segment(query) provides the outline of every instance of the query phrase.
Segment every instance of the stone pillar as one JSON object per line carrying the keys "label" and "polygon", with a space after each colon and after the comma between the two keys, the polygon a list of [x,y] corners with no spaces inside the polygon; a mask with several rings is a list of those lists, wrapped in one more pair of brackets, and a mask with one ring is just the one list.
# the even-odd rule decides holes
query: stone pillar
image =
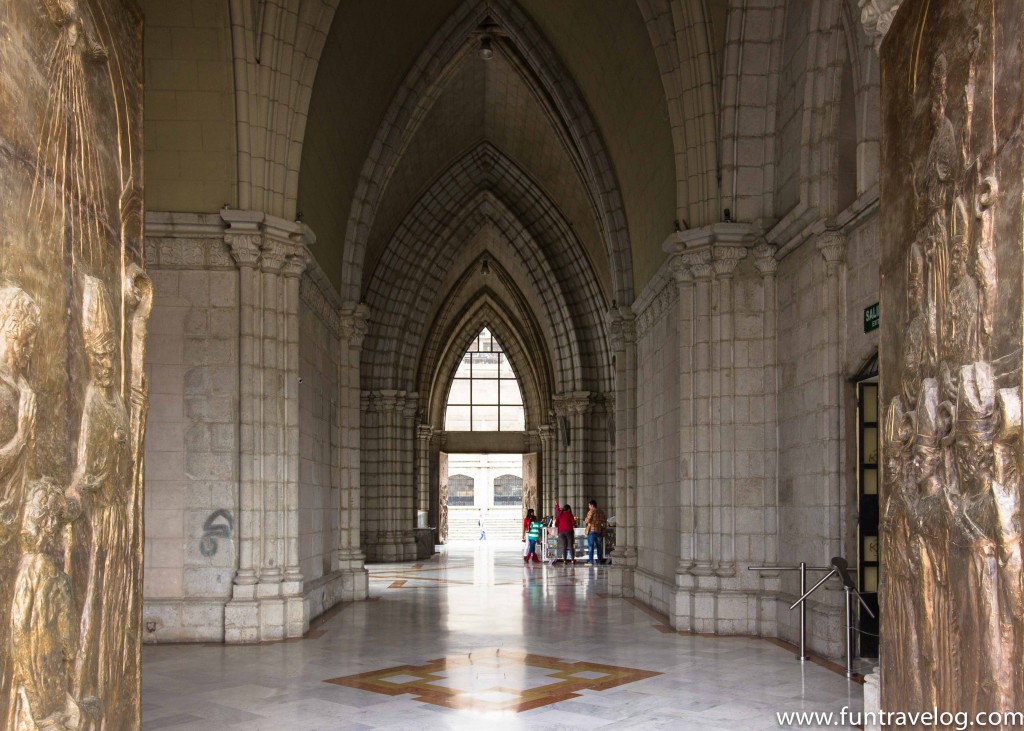
{"label": "stone pillar", "polygon": [[763,426],[762,437],[765,485],[762,494],[763,523],[765,539],[765,566],[778,564],[778,505],[778,384],[777,323],[777,306],[776,273],[779,261],[775,257],[776,248],[763,242],[753,249],[755,266],[762,277],[763,353],[762,388],[763,400]]}
{"label": "stone pillar", "polygon": [[567,483],[566,498],[577,515],[582,519],[585,514],[584,506],[588,503],[586,484],[586,467],[587,445],[586,415],[591,407],[590,393],[585,391],[577,391],[568,395],[565,402],[570,429],[570,441],[568,453],[571,480]]}
{"label": "stone pillar", "polygon": [[633,597],[633,575],[637,561],[636,538],[636,491],[636,332],[634,315],[629,308],[620,308],[609,313],[610,340],[615,360],[615,397],[616,419],[614,500],[616,523],[616,546],[612,558],[613,564],[609,573],[608,590],[611,596]]}
{"label": "stone pillar", "polygon": [[365,557],[361,549],[361,410],[360,369],[361,349],[367,329],[369,310],[365,305],[351,302],[342,305],[339,317],[339,344],[338,381],[339,387],[338,416],[341,432],[338,460],[340,471],[339,504],[338,508],[339,544],[337,554],[338,569],[350,575],[342,577],[343,600],[360,600],[366,597],[368,589],[368,574],[364,566]]}
{"label": "stone pillar", "polygon": [[719,470],[716,488],[718,509],[716,531],[718,544],[714,554],[715,575],[733,577],[736,573],[736,524],[735,465],[737,452],[735,422],[735,354],[734,299],[732,278],[739,261],[747,256],[747,247],[741,246],[715,245],[712,250],[713,267],[715,272],[715,299],[713,321],[713,349],[712,384],[714,391],[713,419],[717,414],[717,422],[712,428],[712,447]]}
{"label": "stone pillar", "polygon": [[708,576],[714,574],[713,534],[715,503],[712,483],[713,477],[712,426],[711,422],[712,400],[711,380],[712,340],[711,326],[712,266],[710,248],[703,248],[683,254],[695,282],[693,304],[693,418],[694,442],[693,479],[694,484],[695,532],[694,538],[695,552],[691,573],[698,576]]}
{"label": "stone pillar", "polygon": [[430,472],[431,442],[433,435],[433,428],[429,425],[419,425],[416,429],[417,440],[416,461],[416,497],[417,527],[426,527],[419,525],[419,514],[429,514],[430,500]]}
{"label": "stone pillar", "polygon": [[414,526],[416,483],[414,468],[415,440],[415,420],[418,408],[418,394],[393,389],[372,392],[372,403],[377,416],[377,452],[378,468],[375,472],[378,482],[371,487],[369,506],[378,524],[377,531],[370,530],[368,538],[370,555],[374,560],[392,562],[415,558],[416,552]]}
{"label": "stone pillar", "polygon": [[[229,234],[225,237],[239,269],[239,308],[240,312],[239,335],[239,430],[240,436],[239,479],[238,568],[235,576],[232,597],[233,601],[254,601],[259,567],[262,561],[262,545],[259,539],[262,533],[262,516],[256,496],[260,490],[258,456],[256,427],[259,411],[259,396],[256,381],[259,348],[256,341],[257,308],[259,300],[259,277],[258,266],[261,237],[257,234]],[[235,637],[234,641],[244,641]]]}
{"label": "stone pillar", "polygon": [[693,568],[696,554],[695,538],[696,534],[695,486],[693,469],[695,456],[693,399],[694,391],[693,345],[694,279],[686,260],[678,253],[671,258],[672,273],[678,292],[677,309],[678,357],[679,361],[678,478],[680,483],[679,546],[679,559],[676,570],[677,582]]}
{"label": "stone pillar", "polygon": [[299,505],[299,334],[300,278],[307,265],[308,255],[304,248],[293,248],[282,267],[283,312],[278,315],[283,318],[284,329],[281,339],[284,348],[282,382],[285,417],[284,422],[283,448],[284,504],[283,508],[284,544],[283,548],[284,568],[282,593],[286,598],[286,635],[290,637],[303,635],[309,626],[303,596],[303,575],[301,570]]}
{"label": "stone pillar", "polygon": [[[401,443],[401,489],[398,514],[403,550],[403,560],[415,560],[417,556],[417,548],[415,531],[417,503],[416,442],[417,436],[416,423],[419,410],[418,393],[407,393],[402,414],[400,439]],[[429,501],[429,491],[425,500]]]}
{"label": "stone pillar", "polygon": [[541,466],[542,474],[540,490],[540,505],[541,515],[546,514],[554,500],[558,498],[557,487],[557,425],[546,424],[538,427],[538,436],[541,447]]}
{"label": "stone pillar", "polygon": [[258,212],[225,210],[220,215],[228,227],[224,237],[239,268],[240,317],[239,344],[240,453],[239,458],[240,493],[239,562],[230,599],[225,608],[225,642],[253,642],[301,636],[308,628],[308,614],[303,595],[303,577],[300,569],[298,507],[298,344],[299,278],[307,262],[306,248],[315,238],[302,223],[287,222]]}
{"label": "stone pillar", "polygon": [[828,556],[821,556],[827,560],[830,556],[843,556],[843,517],[846,513],[841,471],[842,445],[843,362],[845,321],[845,259],[847,239],[841,232],[829,230],[819,236],[815,246],[825,260],[826,276],[822,284],[823,308],[827,315],[822,368],[818,371],[824,374],[824,385],[822,397],[821,422],[818,430],[824,442],[826,458],[823,477],[824,503],[826,510]]}

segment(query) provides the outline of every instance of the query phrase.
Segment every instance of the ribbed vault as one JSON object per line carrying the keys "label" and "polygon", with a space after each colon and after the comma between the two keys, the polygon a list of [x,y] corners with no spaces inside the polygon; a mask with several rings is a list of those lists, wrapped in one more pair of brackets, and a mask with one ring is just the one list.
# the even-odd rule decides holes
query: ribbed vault
{"label": "ribbed vault", "polygon": [[[579,240],[553,203],[512,162],[487,145],[482,145],[457,163],[427,191],[398,228],[374,272],[365,299],[373,314],[363,358],[363,388],[413,388],[423,336],[444,300],[437,295],[455,288],[469,261],[485,247],[514,283],[528,309],[535,312],[555,357],[555,384],[563,390],[607,390],[611,380],[603,316],[607,307]],[[479,236],[485,228],[490,230],[490,238]]]}
{"label": "ribbed vault", "polygon": [[357,297],[364,279],[363,268],[378,220],[380,204],[416,133],[462,63],[475,59],[482,24],[488,26],[494,43],[544,109],[552,129],[558,135],[590,197],[611,269],[615,296],[622,301],[631,301],[633,288],[629,230],[613,166],[588,107],[570,75],[531,19],[511,0],[487,2],[468,1],[454,13],[426,47],[392,101],[362,169],[350,212],[345,236],[342,282],[343,295],[348,298]]}

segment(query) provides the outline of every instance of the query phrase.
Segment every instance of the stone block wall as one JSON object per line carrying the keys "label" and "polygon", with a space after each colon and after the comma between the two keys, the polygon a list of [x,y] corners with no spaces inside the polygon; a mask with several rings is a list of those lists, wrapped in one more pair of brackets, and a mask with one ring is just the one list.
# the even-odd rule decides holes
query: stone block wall
{"label": "stone block wall", "polygon": [[638,574],[635,580],[635,595],[661,612],[669,612],[667,588],[674,585],[676,568],[679,559],[681,531],[679,510],[682,490],[679,472],[679,355],[676,310],[675,284],[669,281],[648,307],[638,314],[637,338],[638,366],[637,389],[637,526]]}
{"label": "stone block wall", "polygon": [[303,577],[307,583],[328,574],[336,568],[333,563],[338,545],[338,529],[339,483],[332,477],[332,457],[338,447],[338,352],[337,337],[332,334],[330,327],[306,302],[302,302],[299,315],[300,331],[299,437],[300,449],[299,493],[300,557]]}
{"label": "stone block wall", "polygon": [[147,370],[152,392],[146,458],[146,516],[144,636],[148,641],[214,641],[223,640],[223,605],[230,596],[236,561],[237,502],[238,338],[237,273],[221,239],[149,239],[148,260],[154,287],[151,344],[147,351]]}
{"label": "stone block wall", "polygon": [[235,108],[229,4],[195,0],[182,0],[170,3],[160,0],[145,0],[141,3],[145,16],[145,108],[146,204],[150,210],[192,212],[215,212],[228,202],[236,200],[235,160]]}
{"label": "stone block wall", "polygon": [[[845,555],[848,516],[850,512],[845,475],[845,454],[838,447],[840,425],[845,423],[845,403],[838,396],[848,388],[842,370],[847,327],[846,319],[830,318],[834,303],[836,282],[827,276],[827,265],[811,240],[783,259],[779,266],[779,564],[794,565],[805,560],[809,565],[828,566],[831,557]],[[814,595],[808,605],[808,641],[813,650],[835,657],[842,653],[842,598],[838,582],[832,582]],[[788,611],[788,605],[800,595],[796,572],[783,574],[779,611],[780,637],[795,642],[798,638],[799,617],[796,611]]]}

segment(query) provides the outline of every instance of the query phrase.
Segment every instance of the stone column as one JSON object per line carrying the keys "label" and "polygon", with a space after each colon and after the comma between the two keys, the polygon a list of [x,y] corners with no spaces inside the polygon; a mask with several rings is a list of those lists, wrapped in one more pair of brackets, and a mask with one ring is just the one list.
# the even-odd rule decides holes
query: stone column
{"label": "stone column", "polygon": [[417,440],[416,461],[417,480],[416,485],[416,497],[417,527],[419,527],[418,516],[422,513],[429,513],[430,493],[430,447],[434,429],[429,425],[419,425],[416,429]]}
{"label": "stone column", "polygon": [[282,591],[286,599],[286,635],[292,637],[304,634],[309,625],[303,599],[303,575],[301,570],[299,504],[299,336],[300,278],[308,263],[308,255],[304,248],[292,248],[282,267],[282,280],[284,308],[279,317],[283,316],[284,329],[281,340],[284,347],[282,383],[285,415],[283,440],[284,512],[284,570]]}
{"label": "stone column", "polygon": [[587,453],[586,442],[586,415],[591,407],[590,393],[585,391],[576,391],[569,395],[566,401],[567,411],[570,427],[571,440],[568,452],[572,478],[567,487],[567,498],[576,513],[582,518],[585,514],[584,506],[588,502],[586,484],[586,457]]}
{"label": "stone column", "polygon": [[231,598],[225,608],[225,641],[230,642],[253,642],[301,636],[308,627],[299,550],[298,493],[298,347],[299,278],[307,262],[306,246],[315,240],[304,224],[280,220],[259,212],[224,210],[220,215],[228,227],[224,236],[238,265],[240,305],[239,350],[240,451],[239,456],[239,561]]}
{"label": "stone column", "polygon": [[779,535],[778,514],[778,427],[777,422],[778,402],[777,306],[776,275],[778,261],[775,257],[776,248],[763,242],[753,249],[755,266],[762,277],[763,349],[762,393],[764,398],[762,440],[764,460],[764,488],[762,492],[762,504],[765,540],[764,565],[774,565],[778,563],[778,539]]}
{"label": "stone column", "polygon": [[541,459],[542,479],[540,489],[540,505],[541,515],[545,514],[554,500],[558,498],[557,489],[557,425],[546,424],[538,427],[538,436],[541,447]]}
{"label": "stone column", "polygon": [[636,500],[636,333],[634,316],[630,308],[620,308],[609,313],[609,334],[615,361],[615,398],[616,420],[615,461],[615,487],[616,547],[612,556],[613,564],[609,573],[608,590],[611,596],[633,597],[633,575],[637,559],[635,530]]}
{"label": "stone column", "polygon": [[[415,560],[417,553],[415,530],[415,520],[417,504],[416,441],[417,436],[416,422],[419,411],[418,393],[407,393],[402,413],[400,438],[401,448],[400,494],[398,518],[403,549],[403,560]],[[430,500],[428,491],[426,500]]]}
{"label": "stone column", "polygon": [[362,345],[367,329],[369,310],[364,304],[350,302],[342,305],[339,317],[339,343],[338,382],[339,386],[338,417],[341,430],[338,460],[340,466],[339,517],[339,543],[337,562],[339,570],[350,573],[351,579],[343,578],[343,600],[357,600],[367,597],[368,575],[364,567],[365,557],[361,549],[361,417],[360,362]]}
{"label": "stone column", "polygon": [[825,500],[827,520],[826,532],[829,554],[823,558],[842,555],[843,531],[843,517],[846,513],[842,490],[841,460],[842,448],[842,392],[844,385],[842,366],[845,324],[845,259],[847,239],[841,232],[829,230],[818,237],[816,248],[825,260],[826,276],[823,282],[823,306],[827,316],[822,368],[818,371],[824,374],[824,382],[819,433],[825,443],[826,460],[824,478]]}
{"label": "stone column", "polygon": [[284,410],[282,374],[283,346],[278,317],[282,307],[279,297],[279,275],[286,256],[285,248],[275,242],[265,242],[261,254],[259,267],[262,290],[262,307],[258,334],[261,357],[259,388],[262,398],[260,406],[262,418],[259,456],[262,482],[263,538],[264,547],[257,592],[258,596],[268,600],[280,596],[283,577],[284,502],[283,465]]}
{"label": "stone column", "polygon": [[678,357],[679,361],[678,474],[680,485],[679,546],[679,559],[676,570],[677,580],[688,573],[693,566],[696,553],[695,539],[696,533],[695,489],[693,469],[695,456],[693,396],[694,381],[693,358],[693,340],[694,280],[688,264],[681,255],[672,255],[671,265],[674,281],[678,290],[677,317]]}
{"label": "stone column", "polygon": [[239,268],[239,422],[239,477],[238,568],[233,582],[232,601],[251,601],[255,599],[255,586],[258,580],[258,569],[262,562],[260,536],[262,532],[262,516],[256,496],[260,490],[256,427],[260,398],[256,385],[256,378],[259,348],[256,341],[257,308],[260,299],[258,263],[261,237],[257,234],[229,234],[226,237],[231,253]]}
{"label": "stone column", "polygon": [[694,449],[693,471],[694,493],[695,554],[691,572],[701,577],[714,574],[713,534],[715,503],[712,485],[713,478],[712,425],[711,420],[712,402],[711,379],[711,304],[713,268],[710,248],[703,248],[683,254],[695,282],[693,305],[693,411]]}
{"label": "stone column", "polygon": [[361,544],[368,560],[380,560],[379,547],[383,540],[384,529],[381,519],[381,508],[380,485],[382,481],[381,430],[380,399],[373,391],[360,391],[360,488],[361,520],[359,526],[362,538]]}
{"label": "stone column", "polygon": [[713,420],[717,414],[717,423],[712,426],[712,447],[719,470],[716,488],[718,493],[716,502],[719,506],[717,521],[717,547],[714,553],[715,574],[719,576],[734,576],[736,572],[735,470],[736,452],[735,408],[735,353],[734,300],[732,278],[739,261],[747,256],[747,248],[743,246],[715,245],[712,250],[713,267],[715,272],[715,302],[713,320],[713,349],[712,382],[716,404],[712,409]]}

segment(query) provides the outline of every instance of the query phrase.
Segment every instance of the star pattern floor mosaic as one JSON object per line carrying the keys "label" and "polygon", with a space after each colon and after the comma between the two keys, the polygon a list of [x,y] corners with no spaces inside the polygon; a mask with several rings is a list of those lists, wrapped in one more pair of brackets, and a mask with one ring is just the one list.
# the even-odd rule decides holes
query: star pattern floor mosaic
{"label": "star pattern floor mosaic", "polygon": [[662,674],[653,671],[581,661],[571,662],[541,655],[503,651],[484,652],[432,660],[423,665],[405,665],[327,680],[334,684],[394,696],[412,693],[415,700],[449,708],[486,712],[501,711],[521,712],[577,697],[582,690],[605,690]]}

